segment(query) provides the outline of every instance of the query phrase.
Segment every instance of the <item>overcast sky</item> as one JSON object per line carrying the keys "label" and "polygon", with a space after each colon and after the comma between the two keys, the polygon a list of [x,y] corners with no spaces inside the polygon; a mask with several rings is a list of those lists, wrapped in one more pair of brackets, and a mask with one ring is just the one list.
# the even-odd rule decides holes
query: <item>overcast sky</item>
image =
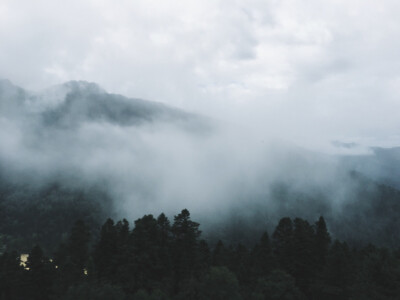
{"label": "overcast sky", "polygon": [[245,123],[268,133],[292,140],[323,141],[339,140],[400,147],[400,1],[337,0],[215,1],[194,1],[72,0],[68,1],[44,0],[0,0],[0,78],[8,78],[14,83],[30,90],[38,90],[70,80],[85,80],[95,82],[110,92],[157,101],[239,123]]}

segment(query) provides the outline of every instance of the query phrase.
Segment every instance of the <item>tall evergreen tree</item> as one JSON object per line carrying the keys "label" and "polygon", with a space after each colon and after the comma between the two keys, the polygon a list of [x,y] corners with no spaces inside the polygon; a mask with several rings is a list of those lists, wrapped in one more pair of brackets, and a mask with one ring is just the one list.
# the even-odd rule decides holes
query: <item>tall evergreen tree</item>
{"label": "tall evergreen tree", "polygon": [[173,237],[172,251],[173,259],[174,285],[174,290],[176,294],[179,290],[180,283],[184,280],[191,277],[196,262],[196,258],[198,239],[201,233],[199,229],[199,225],[197,222],[193,222],[190,218],[190,212],[185,208],[181,213],[174,217],[174,222],[171,229]]}
{"label": "tall evergreen tree", "polygon": [[252,270],[254,278],[259,278],[268,276],[272,270],[276,267],[276,264],[273,257],[272,248],[268,233],[264,232],[260,239],[259,243],[255,245],[252,252],[251,259]]}
{"label": "tall evergreen tree", "polygon": [[157,239],[157,247],[158,251],[157,255],[160,263],[157,267],[157,274],[156,278],[160,281],[164,281],[171,276],[172,268],[171,249],[170,251],[172,239],[171,227],[169,219],[164,215],[166,214],[162,213],[157,217],[157,230],[158,234]]}
{"label": "tall evergreen tree", "polygon": [[198,266],[198,275],[200,276],[204,275],[205,272],[207,272],[211,264],[211,252],[209,247],[206,241],[204,240],[200,240],[198,245],[196,266]]}
{"label": "tall evergreen tree", "polygon": [[321,215],[319,219],[315,224],[315,248],[314,252],[315,258],[316,263],[320,271],[322,270],[325,264],[329,249],[331,241],[331,238],[324,219]]}
{"label": "tall evergreen tree", "polygon": [[293,222],[289,217],[285,217],[280,220],[272,236],[273,240],[273,252],[279,263],[279,266],[291,274],[293,274],[294,270],[294,264],[295,256],[293,244]]}
{"label": "tall evergreen tree", "polygon": [[250,254],[248,250],[244,245],[239,243],[233,250],[231,254],[231,258],[230,258],[228,267],[236,276],[239,282],[243,286],[249,286],[252,282],[251,274],[250,269]]}
{"label": "tall evergreen tree", "polygon": [[300,289],[308,296],[310,292],[310,286],[315,276],[315,271],[314,242],[315,241],[314,230],[313,228],[307,221],[297,217],[294,221],[293,248],[295,257],[294,262],[293,275],[296,279],[297,284]]}
{"label": "tall evergreen tree", "polygon": [[129,222],[125,219],[121,220],[123,221],[118,221],[116,225],[115,226],[116,232],[117,230],[118,240],[118,244],[120,245],[125,244],[128,242],[130,230],[129,227]]}
{"label": "tall evergreen tree", "polygon": [[215,266],[224,266],[226,267],[230,265],[230,260],[231,254],[229,250],[225,246],[221,240],[219,240],[215,246],[212,253],[212,265]]}
{"label": "tall evergreen tree", "polygon": [[115,265],[116,272],[113,276],[113,281],[118,284],[126,290],[129,290],[130,282],[132,275],[133,270],[132,267],[133,263],[132,260],[133,251],[132,240],[130,235],[130,231],[129,222],[125,219],[121,220],[123,221],[118,221],[115,227],[117,234],[118,238],[117,243],[117,252],[115,255]]}
{"label": "tall evergreen tree", "polygon": [[89,245],[90,235],[88,229],[82,220],[77,220],[73,226],[67,242],[60,244],[59,248],[54,257],[54,262],[57,267],[57,286],[56,290],[60,293],[64,293],[69,286],[80,281],[84,278],[89,257]]}
{"label": "tall evergreen tree", "polygon": [[100,239],[95,246],[93,255],[96,273],[98,278],[104,281],[113,281],[113,277],[116,272],[116,267],[118,267],[116,259],[116,255],[118,254],[118,235],[117,230],[112,219],[107,219],[107,220],[101,229],[100,235]]}
{"label": "tall evergreen tree", "polygon": [[84,273],[89,256],[89,247],[90,235],[89,230],[85,224],[82,220],[77,220],[71,230],[71,234],[70,235],[67,243],[67,247],[68,255],[78,274],[82,276]]}
{"label": "tall evergreen tree", "polygon": [[141,289],[145,289],[150,292],[154,286],[154,282],[157,277],[159,277],[158,271],[160,268],[161,263],[158,254],[158,235],[157,220],[151,215],[146,215],[135,221],[135,226],[131,233],[132,243],[133,268],[131,276],[134,278],[134,282],[135,290]]}

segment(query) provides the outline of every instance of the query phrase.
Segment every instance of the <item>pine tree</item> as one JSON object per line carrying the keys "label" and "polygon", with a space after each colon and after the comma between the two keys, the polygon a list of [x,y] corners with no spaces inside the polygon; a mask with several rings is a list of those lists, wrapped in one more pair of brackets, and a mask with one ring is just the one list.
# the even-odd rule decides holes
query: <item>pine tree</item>
{"label": "pine tree", "polygon": [[132,255],[133,251],[132,239],[130,233],[129,222],[125,219],[121,220],[123,221],[118,221],[115,227],[117,234],[118,239],[117,244],[117,252],[115,255],[115,266],[116,272],[113,277],[114,282],[125,288],[128,291],[130,287],[130,283],[132,275],[133,269]]}
{"label": "pine tree", "polygon": [[244,245],[239,243],[233,250],[231,254],[231,259],[230,257],[228,268],[233,272],[234,272],[241,285],[248,286],[250,285],[252,281],[249,262],[250,260],[250,254],[248,250]]}
{"label": "pine tree", "polygon": [[67,243],[67,247],[68,255],[77,272],[81,277],[84,273],[87,261],[89,257],[89,244],[90,236],[88,228],[82,220],[77,220],[73,226]]}
{"label": "pine tree", "polygon": [[313,227],[305,220],[297,217],[294,221],[293,248],[295,260],[294,258],[293,275],[296,279],[297,285],[307,296],[310,292],[310,285],[313,280],[315,276],[315,266],[314,247],[315,235]]}
{"label": "pine tree", "polygon": [[157,229],[158,233],[157,240],[157,247],[158,251],[157,255],[159,259],[159,265],[157,266],[156,277],[158,281],[166,281],[170,276],[171,278],[172,266],[171,251],[170,251],[172,239],[171,227],[170,222],[163,212],[157,217]]}
{"label": "pine tree", "polygon": [[174,222],[171,230],[173,237],[172,251],[173,261],[174,283],[174,292],[177,293],[182,280],[190,278],[195,270],[193,270],[193,266],[195,266],[198,241],[198,239],[201,233],[198,223],[191,221],[189,211],[185,208],[181,213],[174,217]]}
{"label": "pine tree", "polygon": [[131,236],[132,240],[133,270],[132,269],[133,274],[135,290],[141,289],[145,289],[150,292],[158,276],[157,271],[160,267],[161,263],[158,254],[158,247],[157,243],[158,235],[157,220],[151,215],[146,215],[135,221],[135,227],[132,231]]}
{"label": "pine tree", "polygon": [[211,264],[211,252],[209,247],[206,241],[204,240],[200,240],[198,245],[196,266],[198,266],[198,272],[196,275],[200,277],[200,276],[204,275],[205,272],[207,272]]}
{"label": "pine tree", "polygon": [[315,224],[315,251],[314,253],[317,266],[320,271],[322,270],[325,264],[331,241],[331,238],[324,219],[321,215],[319,219]]}
{"label": "pine tree", "polygon": [[129,235],[130,234],[129,223],[126,219],[121,220],[123,221],[118,221],[116,225],[115,226],[116,232],[117,230],[118,240],[118,244],[120,245],[124,245],[128,243]]}
{"label": "pine tree", "polygon": [[219,240],[215,246],[212,253],[212,265],[215,266],[223,266],[227,267],[230,263],[229,260],[230,256],[231,256],[229,251],[225,246],[221,240]]}
{"label": "pine tree", "polygon": [[118,253],[118,235],[117,230],[114,225],[114,221],[111,219],[107,219],[107,220],[101,229],[100,238],[99,242],[95,246],[93,256],[95,268],[96,273],[98,278],[104,281],[113,281],[113,276],[115,275],[117,266],[116,261],[116,256]]}
{"label": "pine tree", "polygon": [[264,232],[260,239],[259,243],[255,246],[252,252],[251,258],[252,272],[254,278],[259,278],[268,276],[272,270],[276,267],[272,251],[272,248],[268,233]]}
{"label": "pine tree", "polygon": [[54,257],[54,262],[57,267],[57,286],[56,290],[60,293],[64,293],[69,286],[84,279],[86,269],[86,265],[89,258],[89,243],[90,235],[88,229],[82,220],[77,220],[73,226],[69,237],[66,243],[60,244],[59,248]]}
{"label": "pine tree", "polygon": [[293,223],[291,219],[287,217],[280,220],[272,236],[273,240],[273,252],[278,261],[280,267],[287,271],[288,273],[293,274],[294,270],[294,265],[295,255],[294,251],[293,242]]}

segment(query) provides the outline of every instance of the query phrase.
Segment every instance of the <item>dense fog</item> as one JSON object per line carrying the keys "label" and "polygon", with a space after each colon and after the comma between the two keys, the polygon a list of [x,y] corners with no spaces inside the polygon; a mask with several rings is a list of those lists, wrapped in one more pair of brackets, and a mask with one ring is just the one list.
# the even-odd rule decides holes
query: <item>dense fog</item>
{"label": "dense fog", "polygon": [[[379,198],[378,181],[397,187],[398,183],[394,177],[399,159],[397,149],[385,150],[378,148],[350,152],[358,146],[333,140],[332,147],[338,149],[336,154],[329,154],[299,146],[284,139],[278,139],[236,124],[190,113],[158,103],[109,94],[94,83],[73,81],[38,92],[29,92],[5,80],[0,83],[1,122],[0,141],[0,160],[3,186],[9,184],[17,189],[22,186],[34,192],[56,183],[69,190],[95,190],[108,196],[111,202],[106,214],[120,218],[125,217],[131,220],[144,214],[162,211],[170,215],[182,208],[189,208],[196,217],[211,224],[232,224],[236,222],[244,222],[256,228],[270,225],[284,215],[298,216],[314,219],[322,214],[344,227],[335,231],[343,235],[347,234],[346,218],[353,222],[356,209],[358,217],[365,204],[368,216],[376,213],[367,208]],[[391,170],[384,167],[388,164],[392,165]],[[342,152],[349,148],[348,156]]]}

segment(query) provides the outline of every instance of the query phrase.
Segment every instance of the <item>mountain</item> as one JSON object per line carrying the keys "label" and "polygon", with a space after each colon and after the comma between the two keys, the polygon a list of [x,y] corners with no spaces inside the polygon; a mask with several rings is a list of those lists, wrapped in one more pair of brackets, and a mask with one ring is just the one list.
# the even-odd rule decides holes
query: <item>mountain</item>
{"label": "mountain", "polygon": [[81,122],[102,122],[114,124],[122,126],[137,126],[145,123],[160,122],[172,123],[190,129],[208,130],[210,121],[204,117],[159,103],[145,100],[124,97],[124,96],[108,93],[96,84],[84,81],[71,81],[48,89],[37,93],[31,93],[21,88],[14,85],[9,80],[0,80],[0,102],[1,112],[6,115],[13,111],[14,114],[23,112],[28,113],[30,117],[40,117],[45,126],[56,126],[66,128],[79,126]]}
{"label": "mountain", "polygon": [[43,115],[44,122],[49,125],[68,126],[72,126],[82,121],[95,122],[106,122],[123,126],[139,125],[148,122],[180,122],[182,123],[195,121],[200,123],[200,117],[159,103],[138,99],[127,98],[120,95],[111,94],[107,93],[95,84],[84,82],[71,81],[61,86],[68,91],[65,97],[65,101],[55,107],[44,112]]}
{"label": "mountain", "polygon": [[[108,93],[96,84],[80,81],[73,81],[38,92],[30,92],[3,80],[0,84],[0,233],[9,245],[26,249],[38,241],[50,250],[58,242],[54,232],[67,232],[76,217],[88,221],[94,233],[107,217],[134,219],[146,213],[163,211],[170,216],[181,208],[188,208],[203,225],[204,232],[218,224],[220,231],[207,234],[211,238],[252,243],[249,227],[258,233],[254,235],[258,239],[260,231],[271,228],[283,216],[299,217],[314,220],[324,214],[331,227],[332,235],[358,245],[369,242],[395,247],[400,246],[396,234],[400,228],[397,216],[400,212],[399,149],[373,148],[370,155],[327,155],[276,140],[264,142],[264,138],[249,131],[159,103]],[[353,147],[353,144],[337,144],[341,147]]]}

